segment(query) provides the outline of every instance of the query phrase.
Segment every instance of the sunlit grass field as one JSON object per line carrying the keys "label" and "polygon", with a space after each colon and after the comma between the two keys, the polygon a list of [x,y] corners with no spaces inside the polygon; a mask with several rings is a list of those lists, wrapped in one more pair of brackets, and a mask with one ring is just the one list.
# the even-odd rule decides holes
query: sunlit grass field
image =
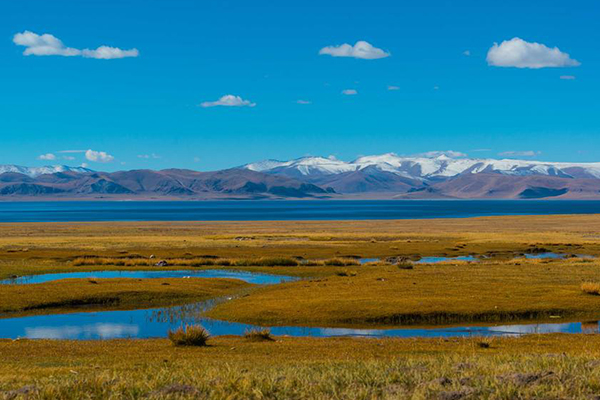
{"label": "sunlit grass field", "polygon": [[[116,270],[229,269],[297,276],[303,280],[263,287],[229,279],[75,279],[22,286],[0,285],[0,338],[3,318],[23,315],[145,308],[185,304],[223,296],[233,298],[209,311],[207,316],[262,325],[287,325],[383,328],[403,325],[426,326],[599,320],[600,316],[600,261],[579,256],[600,256],[600,215],[499,217],[443,220],[190,223],[186,222],[14,224],[0,224],[0,278],[56,272]],[[600,335],[534,335],[515,338],[420,339],[284,338],[261,340],[250,334],[246,337],[210,337],[206,347],[174,346],[166,339],[96,341],[0,340],[0,398],[78,399],[123,398],[267,398],[364,399],[561,398],[588,399],[600,392]],[[421,256],[479,256],[480,263],[449,261],[438,264],[414,264]],[[547,251],[569,255],[563,260],[527,260],[523,253]],[[360,258],[379,259],[362,265]]]}
{"label": "sunlit grass field", "polygon": [[52,399],[134,399],[157,398],[184,399],[210,398],[219,399],[487,399],[593,399],[600,389],[600,335],[531,335],[519,338],[471,339],[377,339],[335,338],[328,339],[278,338],[274,341],[252,341],[238,337],[209,338],[208,347],[176,347],[167,340],[120,340],[87,342],[53,341],[0,341],[0,396],[7,398]]}
{"label": "sunlit grass field", "polygon": [[[200,278],[188,279],[120,279],[72,279],[29,285],[0,285],[0,316],[8,317],[81,311],[119,310],[145,308],[160,306],[182,305],[235,294],[251,286],[240,280],[228,279],[204,279]],[[2,321],[0,317],[0,338]]]}
{"label": "sunlit grass field", "polygon": [[345,269],[352,273],[286,283],[257,289],[248,295],[217,306],[208,312],[210,317],[268,325],[357,326],[380,326],[525,321],[571,320],[579,318],[598,318],[600,314],[600,297],[582,291],[582,282],[600,280],[600,263],[592,260],[571,259],[567,260],[518,260],[502,262],[462,263],[446,263],[431,265],[416,264],[412,270],[391,266],[364,266]]}

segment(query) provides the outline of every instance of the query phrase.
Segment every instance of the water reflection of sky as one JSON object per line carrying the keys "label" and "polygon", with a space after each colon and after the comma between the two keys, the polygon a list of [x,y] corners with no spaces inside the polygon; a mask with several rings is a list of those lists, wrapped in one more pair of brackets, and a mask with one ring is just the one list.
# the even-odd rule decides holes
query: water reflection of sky
{"label": "water reflection of sky", "polygon": [[[199,313],[209,307],[212,303],[202,303],[195,305],[160,309],[80,313],[12,318],[0,320],[0,337],[7,338],[87,339],[136,338],[165,337],[169,329],[173,329],[186,324],[201,324],[213,335],[243,335],[245,331],[255,326],[246,324],[202,318]],[[326,328],[318,327],[271,327],[271,332],[276,335],[326,337],[339,336],[391,337],[453,337],[517,335],[532,333],[598,333],[598,321],[583,323],[578,322],[564,323],[529,324],[482,327],[452,327],[425,329],[419,328],[371,329]]]}
{"label": "water reflection of sky", "polygon": [[475,262],[479,260],[475,257],[473,256],[459,256],[455,257],[423,257],[417,261],[415,262],[420,263],[427,264],[432,263],[436,263],[448,261],[466,261]]}
{"label": "water reflection of sky", "polygon": [[562,254],[551,252],[545,252],[541,253],[528,253],[524,256],[528,259],[561,259],[566,258],[566,254]]}
{"label": "water reflection of sky", "polygon": [[80,272],[60,273],[25,276],[12,279],[0,280],[0,284],[36,284],[65,279],[94,279],[123,278],[138,279],[183,278],[187,277],[194,278],[227,278],[238,279],[255,284],[276,284],[289,281],[296,280],[297,278],[286,276],[274,275],[232,270],[152,270],[148,271],[106,271]]}

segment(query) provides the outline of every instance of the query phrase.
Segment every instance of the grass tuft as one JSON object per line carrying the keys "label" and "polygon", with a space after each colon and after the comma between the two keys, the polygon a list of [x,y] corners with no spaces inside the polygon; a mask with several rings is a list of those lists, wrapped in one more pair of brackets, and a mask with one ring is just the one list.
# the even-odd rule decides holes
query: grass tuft
{"label": "grass tuft", "polygon": [[244,338],[249,341],[257,342],[270,341],[275,341],[271,334],[269,329],[263,328],[264,329],[255,328],[245,331]]}
{"label": "grass tuft", "polygon": [[174,331],[169,330],[168,335],[169,340],[176,346],[206,346],[210,335],[208,331],[201,326],[197,325],[187,325],[185,328],[181,327]]}
{"label": "grass tuft", "polygon": [[581,290],[585,293],[595,295],[600,295],[600,283],[596,282],[585,282],[581,284]]}

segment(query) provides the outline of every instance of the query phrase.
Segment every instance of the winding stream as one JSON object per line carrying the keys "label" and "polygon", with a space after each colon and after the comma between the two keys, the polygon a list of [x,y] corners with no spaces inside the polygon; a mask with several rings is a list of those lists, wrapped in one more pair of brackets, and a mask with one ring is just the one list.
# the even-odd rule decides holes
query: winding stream
{"label": "winding stream", "polygon": [[226,270],[216,270],[158,270],[136,271],[102,271],[58,273],[25,276],[2,280],[1,279],[0,284],[36,284],[67,279],[99,279],[118,278],[141,279],[180,278],[224,278],[237,279],[254,284],[276,284],[291,281],[298,280],[298,278],[287,276],[248,272],[244,271]]}
{"label": "winding stream", "polygon": [[[213,335],[242,335],[248,330],[257,326],[252,325],[218,320],[202,317],[202,313],[214,306],[216,302],[231,300],[231,297],[177,307],[118,311],[84,312],[11,318],[0,319],[0,338],[61,339],[83,340],[94,339],[137,338],[166,337],[168,331],[187,324],[201,324]],[[599,321],[581,322],[484,326],[466,326],[435,328],[354,329],[341,328],[283,326],[270,327],[272,334],[277,335],[324,337],[345,336],[384,337],[458,337],[516,335],[535,333],[599,333]],[[71,278],[135,278],[139,279],[196,277],[211,278],[234,278],[257,284],[275,284],[299,279],[293,277],[254,273],[243,271],[218,270],[178,271],[109,271],[74,273],[47,274],[0,281],[0,284],[33,284]]]}

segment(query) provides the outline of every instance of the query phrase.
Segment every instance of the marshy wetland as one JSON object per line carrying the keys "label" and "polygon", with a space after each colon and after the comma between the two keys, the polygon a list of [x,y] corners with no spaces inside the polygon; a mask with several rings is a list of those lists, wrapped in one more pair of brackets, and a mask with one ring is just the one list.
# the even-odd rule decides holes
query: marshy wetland
{"label": "marshy wetland", "polygon": [[[248,398],[439,398],[513,398],[518,397],[589,398],[600,385],[600,377],[595,362],[600,312],[600,275],[600,215],[518,216],[453,219],[363,221],[42,223],[1,224],[0,229],[0,336],[0,395],[5,397],[62,398],[103,398],[109,389],[118,398],[167,397],[176,398],[221,397]],[[166,338],[168,330],[199,324],[212,333],[207,347],[172,347]],[[245,331],[268,326],[275,341],[249,342],[242,337]]]}

